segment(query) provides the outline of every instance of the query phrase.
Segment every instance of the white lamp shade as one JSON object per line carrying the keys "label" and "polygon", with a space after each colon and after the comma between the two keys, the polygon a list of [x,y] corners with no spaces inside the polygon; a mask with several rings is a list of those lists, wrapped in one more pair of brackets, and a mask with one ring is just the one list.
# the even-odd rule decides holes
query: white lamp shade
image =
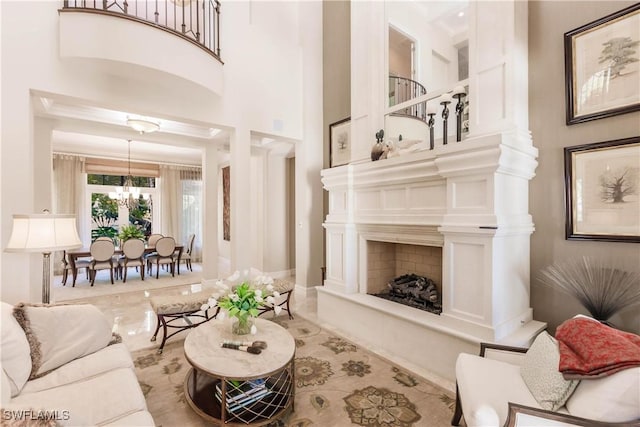
{"label": "white lamp shade", "polygon": [[30,215],[14,215],[11,236],[4,252],[50,252],[58,250],[77,248],[81,247],[82,243],[77,233],[75,215],[35,214]]}

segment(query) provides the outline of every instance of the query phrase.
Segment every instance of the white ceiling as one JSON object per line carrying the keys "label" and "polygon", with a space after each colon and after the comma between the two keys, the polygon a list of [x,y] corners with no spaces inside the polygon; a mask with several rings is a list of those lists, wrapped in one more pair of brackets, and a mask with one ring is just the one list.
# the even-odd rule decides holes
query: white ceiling
{"label": "white ceiling", "polygon": [[468,14],[469,0],[443,0],[441,1],[415,1],[414,4],[421,9],[425,17],[431,22],[447,32],[450,37],[460,34],[468,29]]}
{"label": "white ceiling", "polygon": [[[194,165],[201,165],[203,148],[215,143],[221,151],[228,151],[229,141],[229,131],[217,128],[205,123],[178,121],[146,116],[142,117],[160,124],[159,131],[141,134],[126,126],[127,118],[140,118],[136,114],[83,104],[75,100],[44,94],[34,94],[33,103],[36,117],[51,120],[53,124],[52,143],[54,152],[82,155],[84,156],[127,160],[127,140],[131,140],[131,160],[136,161],[171,164]],[[252,139],[252,146],[288,157],[293,156],[295,143],[281,138],[275,139],[267,135],[255,134]]]}

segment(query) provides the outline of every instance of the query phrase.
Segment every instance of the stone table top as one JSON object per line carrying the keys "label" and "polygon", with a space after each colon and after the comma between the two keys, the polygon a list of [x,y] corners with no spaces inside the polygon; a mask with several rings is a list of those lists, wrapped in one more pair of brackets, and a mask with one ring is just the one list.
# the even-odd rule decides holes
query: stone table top
{"label": "stone table top", "polygon": [[[239,336],[231,333],[231,319],[220,320],[215,319],[193,329],[185,339],[184,347],[185,355],[190,364],[199,370],[221,378],[240,379],[248,379],[265,377],[286,365],[293,357],[295,353],[295,341],[291,334],[278,324],[268,320],[257,318],[253,320],[257,328],[257,333]],[[261,354],[253,354],[243,351],[221,347],[222,340],[247,341],[263,341],[267,342],[267,348],[262,350]]]}

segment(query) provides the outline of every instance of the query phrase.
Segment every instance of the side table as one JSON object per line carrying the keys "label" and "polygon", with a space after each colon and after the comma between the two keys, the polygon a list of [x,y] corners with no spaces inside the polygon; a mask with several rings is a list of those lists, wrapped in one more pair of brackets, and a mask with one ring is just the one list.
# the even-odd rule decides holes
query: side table
{"label": "side table", "polygon": [[[186,400],[195,412],[208,421],[218,425],[240,426],[245,425],[264,425],[284,416],[294,407],[294,391],[295,387],[294,374],[295,342],[292,336],[283,328],[274,322],[263,319],[254,319],[258,332],[254,335],[237,336],[231,333],[231,324],[228,320],[214,320],[193,329],[186,339],[184,345],[185,357],[192,367],[185,379],[184,386]],[[264,341],[269,346],[257,355],[238,350],[222,348],[220,344],[223,340]]]}

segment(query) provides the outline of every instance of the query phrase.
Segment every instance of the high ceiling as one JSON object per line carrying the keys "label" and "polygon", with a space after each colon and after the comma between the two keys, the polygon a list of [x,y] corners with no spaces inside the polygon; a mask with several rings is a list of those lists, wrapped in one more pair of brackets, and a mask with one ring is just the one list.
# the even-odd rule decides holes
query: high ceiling
{"label": "high ceiling", "polygon": [[201,165],[202,151],[207,144],[217,144],[221,146],[228,142],[228,134],[221,130],[199,123],[188,123],[150,117],[144,117],[161,125],[157,132],[141,134],[127,126],[127,119],[140,117],[131,113],[81,104],[75,101],[48,96],[36,96],[33,103],[36,117],[46,118],[53,121],[54,129],[52,137],[53,151],[88,156],[121,159],[127,159],[127,140],[132,140],[131,149],[132,160],[193,165]]}

